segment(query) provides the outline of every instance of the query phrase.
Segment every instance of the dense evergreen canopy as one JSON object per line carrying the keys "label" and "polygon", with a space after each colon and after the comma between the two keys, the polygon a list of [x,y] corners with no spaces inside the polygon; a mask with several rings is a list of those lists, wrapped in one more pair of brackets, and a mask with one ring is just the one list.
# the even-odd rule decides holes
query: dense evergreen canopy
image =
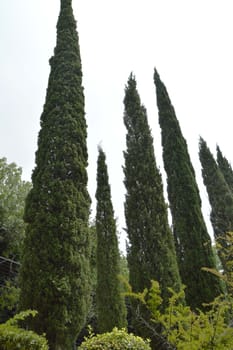
{"label": "dense evergreen canopy", "polygon": [[97,325],[98,331],[102,333],[110,331],[115,327],[121,328],[126,327],[126,309],[124,299],[121,292],[119,276],[120,272],[120,258],[114,213],[111,198],[111,192],[108,178],[108,174],[105,155],[102,149],[99,148],[98,164],[97,169],[97,187],[96,196],[97,202],[96,221],[97,243]]}
{"label": "dense evergreen canopy", "polygon": [[[202,174],[203,180],[207,190],[209,201],[211,206],[211,210],[210,217],[214,232],[215,237],[218,242],[224,247],[226,243],[225,238],[226,233],[233,230],[233,195],[227,183],[223,174],[217,164],[205,141],[200,137],[199,150],[199,155],[202,167]],[[221,249],[219,256],[224,268],[226,268],[225,259],[225,254],[221,254]]]}
{"label": "dense evergreen canopy", "polygon": [[157,102],[159,113],[159,122],[161,127],[164,165],[167,175],[168,195],[172,217],[177,254],[182,282],[187,286],[186,291],[186,296],[187,302],[192,308],[201,307],[203,302],[208,302],[213,300],[221,291],[219,281],[213,276],[200,270],[203,266],[214,268],[215,266],[213,254],[211,246],[211,242],[203,217],[201,210],[201,201],[193,167],[190,159],[186,142],[182,134],[179,123],[176,117],[175,111],[172,105],[165,86],[160,79],[157,71],[155,70],[154,75],[154,79],[157,95]]}
{"label": "dense evergreen canopy", "polygon": [[21,309],[34,309],[39,311],[38,316],[32,321],[31,325],[36,332],[46,332],[51,350],[59,349],[71,349],[72,344],[83,325],[87,313],[89,297],[89,247],[88,224],[90,200],[87,190],[87,168],[86,124],[84,112],[84,97],[82,83],[82,73],[79,46],[76,25],[71,5],[71,0],[61,0],[61,7],[57,27],[57,42],[54,54],[50,61],[51,71],[49,79],[46,99],[43,112],[41,116],[41,128],[38,141],[38,150],[36,154],[36,165],[32,177],[33,187],[27,199],[25,213],[25,220],[28,224],[25,243],[23,263],[21,273]]}
{"label": "dense evergreen canopy", "polygon": [[219,168],[221,171],[224,177],[224,178],[228,185],[233,195],[233,170],[231,165],[227,159],[223,155],[218,145],[217,148],[217,161]]}
{"label": "dense evergreen canopy", "polygon": [[124,182],[126,188],[125,213],[127,232],[129,240],[128,253],[129,275],[130,283],[134,291],[141,291],[146,287],[150,287],[152,279],[158,280],[161,285],[162,294],[165,299],[167,298],[167,287],[171,287],[178,290],[180,286],[180,279],[177,264],[174,244],[171,232],[169,228],[167,214],[167,207],[164,199],[161,175],[156,165],[153,145],[153,141],[147,119],[147,115],[145,107],[141,104],[140,97],[138,93],[134,76],[131,73],[125,90],[124,107],[125,105],[124,118],[124,122],[127,129],[126,144],[127,147],[124,153],[125,163],[124,170],[125,178]]}

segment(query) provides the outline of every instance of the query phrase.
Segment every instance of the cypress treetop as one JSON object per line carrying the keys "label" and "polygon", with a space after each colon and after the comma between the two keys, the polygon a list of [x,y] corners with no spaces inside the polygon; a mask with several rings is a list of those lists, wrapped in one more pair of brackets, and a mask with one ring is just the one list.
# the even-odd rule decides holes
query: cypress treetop
{"label": "cypress treetop", "polygon": [[193,309],[202,307],[202,303],[212,301],[221,291],[219,281],[213,276],[202,271],[201,268],[207,266],[211,268],[215,268],[214,258],[211,246],[211,241],[203,217],[201,209],[201,201],[193,167],[189,155],[186,141],[183,136],[176,115],[165,86],[161,80],[156,69],[154,70],[154,80],[156,88],[158,109],[159,113],[159,123],[161,127],[164,165],[167,175],[167,185],[168,195],[172,217],[173,229],[180,272],[182,281],[186,286],[186,298],[187,302]]}
{"label": "cypress treetop", "polygon": [[121,292],[119,276],[120,272],[120,258],[116,228],[116,223],[114,217],[114,213],[111,198],[111,192],[108,178],[108,174],[105,155],[102,149],[99,147],[99,152],[97,170],[97,187],[96,196],[97,202],[96,221],[97,243],[97,327],[99,332],[103,333],[111,330],[115,327],[122,328],[126,326],[126,309],[124,299]]}
{"label": "cypress treetop", "polygon": [[233,193],[233,170],[231,165],[227,159],[223,155],[218,145],[217,147],[217,161],[219,168],[221,171],[232,193]]}
{"label": "cypress treetop", "polygon": [[38,149],[36,153],[36,166],[33,172],[32,179],[33,187],[27,198],[25,212],[25,220],[28,224],[27,228],[21,274],[21,309],[38,309],[38,316],[31,321],[30,326],[38,333],[46,332],[51,350],[70,349],[85,321],[89,303],[89,243],[88,224],[90,200],[87,190],[87,168],[86,124],[84,112],[84,96],[83,92],[81,63],[77,31],[70,0],[61,0],[60,14],[57,25],[57,41],[53,56],[50,60],[51,67],[45,104],[41,119],[41,127],[38,140]]}
{"label": "cypress treetop", "polygon": [[[227,183],[223,174],[217,164],[205,141],[200,137],[199,148],[199,155],[202,167],[202,174],[203,180],[207,190],[209,201],[211,206],[211,210],[210,217],[214,232],[215,238],[224,248],[227,244],[225,239],[226,233],[233,230],[233,195]],[[220,248],[219,254],[223,267],[226,270],[225,254],[222,254]]]}
{"label": "cypress treetop", "polygon": [[213,226],[215,237],[217,238],[225,233],[225,232],[233,230],[233,196],[229,187],[210,150],[207,145],[206,141],[202,138],[200,138],[199,145],[199,155],[202,167],[202,175],[204,183],[206,187],[211,207],[211,221]]}

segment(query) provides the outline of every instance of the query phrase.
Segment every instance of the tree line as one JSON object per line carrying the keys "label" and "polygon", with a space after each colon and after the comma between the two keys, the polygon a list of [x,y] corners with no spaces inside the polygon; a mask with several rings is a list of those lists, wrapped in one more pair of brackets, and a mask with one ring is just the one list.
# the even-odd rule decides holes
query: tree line
{"label": "tree line", "polygon": [[[21,171],[16,165],[10,164],[3,158],[0,163],[1,180],[0,231],[0,256],[21,262],[20,271],[9,283],[8,278],[1,278],[1,295],[5,301],[1,306],[1,317],[3,322],[17,311],[35,310],[39,313],[25,321],[28,328],[39,334],[45,334],[51,350],[72,349],[77,339],[81,342],[86,330],[85,326],[90,323],[96,333],[111,332],[114,327],[124,328],[144,338],[151,338],[151,349],[171,349],[172,340],[164,332],[166,325],[162,316],[171,304],[171,291],[182,296],[179,305],[187,306],[191,312],[205,312],[204,304],[208,304],[221,295],[228,299],[232,293],[232,287],[219,278],[216,266],[216,258],[202,213],[200,195],[187,145],[166,88],[155,68],[154,80],[162,139],[164,167],[167,175],[167,191],[172,220],[172,228],[168,222],[168,206],[165,200],[161,174],[156,162],[152,136],[145,107],[141,102],[134,73],[130,74],[125,88],[123,121],[126,128],[126,148],[124,152],[124,183],[126,190],[124,207],[128,240],[127,250],[128,278],[119,278],[126,261],[120,255],[105,153],[100,146],[97,161],[96,220],[92,226],[89,221],[91,200],[87,188],[88,151],[86,142],[87,134],[81,60],[78,36],[71,0],[62,0],[57,26],[57,41],[53,56],[50,60],[51,67],[45,103],[41,117],[41,127],[38,138],[38,146],[31,184],[21,180]],[[217,145],[217,162],[210,151],[205,141],[200,137],[199,151],[203,180],[207,190],[211,207],[211,218],[221,267],[228,279],[232,279],[232,256],[229,252],[228,232],[233,231],[233,172],[230,164]],[[158,300],[157,322],[146,297],[149,289],[154,296],[153,303]],[[157,281],[159,290],[150,290],[152,281]],[[230,323],[231,317],[228,312],[226,322]],[[11,295],[13,300],[7,300],[7,296]],[[183,294],[182,283],[186,288]]]}

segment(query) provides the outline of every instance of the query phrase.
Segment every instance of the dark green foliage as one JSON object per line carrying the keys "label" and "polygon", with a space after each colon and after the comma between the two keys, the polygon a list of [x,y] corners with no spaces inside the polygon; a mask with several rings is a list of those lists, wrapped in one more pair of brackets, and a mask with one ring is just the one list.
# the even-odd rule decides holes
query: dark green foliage
{"label": "dark green foliage", "polygon": [[[200,137],[199,148],[199,155],[202,167],[202,174],[203,180],[207,190],[209,201],[211,206],[211,210],[210,217],[214,232],[215,238],[217,242],[224,246],[226,242],[225,237],[226,233],[233,230],[233,195],[227,183],[223,174],[218,166],[205,141]],[[219,254],[224,270],[227,270],[225,258],[220,249]]]}
{"label": "dark green foliage", "polygon": [[91,288],[92,286],[91,295],[91,305],[87,318],[86,326],[86,330],[87,332],[87,327],[90,326],[94,329],[96,329],[96,317],[97,319],[96,310],[96,298],[97,278],[97,238],[96,227],[93,223],[90,229],[90,236],[91,252],[90,257],[91,277]]}
{"label": "dark green foliage", "polygon": [[[18,265],[15,274],[11,274],[6,277],[1,275],[2,271],[2,265],[5,265],[4,264],[1,260],[0,276],[1,274],[0,295],[0,323],[7,321],[10,318],[14,316],[16,311],[18,307],[20,290],[18,286],[18,276],[17,276],[19,268]],[[11,264],[11,268],[13,268],[13,264]],[[3,270],[4,272],[4,267]]]}
{"label": "dark green foliage", "polygon": [[157,72],[155,69],[154,78],[157,95],[157,102],[159,113],[159,121],[162,133],[162,140],[164,165],[167,175],[167,187],[173,224],[177,255],[182,282],[187,286],[186,291],[186,299],[188,304],[193,308],[201,307],[203,302],[211,302],[221,291],[219,281],[213,276],[202,271],[201,267],[215,267],[214,258],[211,246],[211,242],[203,217],[201,210],[201,201],[193,167],[189,155],[186,142],[183,136],[172,105],[165,86],[161,81]]}
{"label": "dark green foliage", "polygon": [[221,150],[220,149],[218,145],[217,147],[217,161],[219,168],[221,171],[223,175],[225,180],[229,187],[232,193],[233,193],[233,170],[230,163],[228,161],[222,154]]}
{"label": "dark green foliage", "polygon": [[124,330],[119,330],[116,328],[114,328],[113,331],[95,336],[91,335],[90,338],[86,339],[79,348],[81,350],[138,350],[150,350],[149,342],[145,341],[141,338],[133,335],[134,334],[129,334]]}
{"label": "dark green foliage", "polygon": [[4,285],[1,286],[0,293],[0,323],[4,322],[15,314],[16,309],[18,304],[20,291],[17,285],[17,278],[13,279],[9,279],[5,281]]}
{"label": "dark green foliage", "polygon": [[84,338],[88,335],[89,330],[90,326],[95,333],[97,330],[97,322],[96,299],[97,277],[97,264],[96,260],[97,246],[96,226],[92,222],[89,228],[90,240],[90,283],[90,291],[91,289],[90,296],[90,305],[86,319],[86,321],[85,325],[80,332],[77,339],[76,340],[76,344],[77,346],[81,344]]}
{"label": "dark green foliage", "polygon": [[27,198],[24,220],[28,223],[25,242],[23,262],[21,272],[21,309],[33,308],[39,312],[37,317],[29,324],[37,333],[46,332],[51,350],[58,349],[71,349],[73,343],[84,324],[89,305],[90,283],[90,274],[89,259],[90,251],[88,223],[90,200],[87,190],[87,168],[86,124],[84,112],[84,97],[82,83],[82,74],[78,38],[76,30],[76,23],[74,18],[70,0],[61,0],[61,9],[57,25],[57,42],[54,54],[50,61],[51,69],[48,86],[46,100],[41,118],[41,128],[38,141],[38,150],[36,154],[36,165],[32,177],[33,187]]}
{"label": "dark green foliage", "polygon": [[163,189],[161,175],[156,165],[153,146],[153,141],[147,119],[146,109],[141,104],[139,95],[136,86],[136,80],[131,73],[125,91],[124,106],[125,104],[124,121],[127,131],[126,139],[127,149],[124,153],[125,161],[124,173],[125,177],[124,183],[126,188],[125,213],[127,230],[129,241],[128,251],[129,281],[134,291],[141,291],[146,287],[150,286],[151,279],[157,279],[161,285],[163,297],[166,299],[167,291],[167,287],[172,287],[178,290],[180,286],[180,281],[172,235],[168,225],[167,210],[163,194]]}
{"label": "dark green foliage", "polygon": [[111,194],[106,163],[105,155],[102,149],[99,149],[99,152],[97,168],[97,189],[96,194],[97,204],[96,221],[97,243],[97,317],[97,325],[98,331],[102,333],[105,332],[110,331],[115,327],[119,327],[121,328],[126,326],[126,309],[124,299],[121,292],[119,276],[120,272],[120,256],[118,247],[118,243],[116,231],[116,226],[111,198]]}

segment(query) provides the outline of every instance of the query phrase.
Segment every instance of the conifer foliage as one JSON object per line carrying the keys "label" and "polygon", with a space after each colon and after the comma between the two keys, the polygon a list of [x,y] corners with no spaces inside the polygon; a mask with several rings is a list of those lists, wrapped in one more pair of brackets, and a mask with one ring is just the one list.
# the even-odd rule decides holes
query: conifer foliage
{"label": "conifer foliage", "polygon": [[233,195],[233,170],[231,165],[227,159],[223,155],[221,151],[219,146],[217,146],[217,161],[219,168],[221,171],[223,175],[225,180],[229,187]]}
{"label": "conifer foliage", "polygon": [[[225,247],[226,241],[226,233],[233,230],[233,195],[227,183],[223,174],[217,164],[212,154],[205,141],[200,137],[199,148],[199,155],[202,167],[202,174],[203,180],[207,190],[209,201],[211,206],[211,210],[210,217],[214,232],[215,237],[218,243]],[[219,255],[223,266],[227,271],[225,258],[225,254],[221,254],[221,250],[220,248]],[[219,160],[219,154],[218,157]]]}
{"label": "conifer foliage", "polygon": [[38,317],[29,324],[38,333],[45,332],[52,350],[70,349],[85,321],[89,300],[89,247],[88,224],[90,200],[87,190],[87,171],[86,123],[84,113],[84,97],[82,83],[82,73],[78,39],[75,21],[70,0],[61,0],[61,7],[57,27],[57,42],[54,54],[50,61],[51,69],[48,85],[46,100],[41,118],[41,128],[38,141],[38,149],[36,155],[36,165],[32,178],[33,187],[27,198],[25,213],[27,228],[23,261],[21,272],[21,309],[34,309],[38,311]]}
{"label": "conifer foliage", "polygon": [[97,202],[96,221],[97,243],[97,293],[96,297],[97,303],[97,327],[99,332],[102,333],[110,331],[115,327],[121,328],[126,327],[126,308],[123,296],[121,294],[120,282],[119,278],[120,270],[120,256],[118,246],[118,242],[116,230],[116,223],[114,217],[114,213],[111,198],[111,192],[108,178],[108,174],[105,155],[102,149],[100,147],[97,165],[97,187],[96,196]]}
{"label": "conifer foliage", "polygon": [[167,214],[167,207],[164,199],[161,175],[156,165],[153,145],[153,141],[147,118],[147,113],[145,107],[141,104],[140,97],[137,90],[135,77],[131,74],[128,81],[125,91],[124,106],[125,106],[124,117],[124,122],[127,130],[126,143],[126,151],[124,152],[125,164],[124,168],[126,193],[125,206],[125,213],[127,232],[129,241],[128,252],[129,276],[130,283],[134,291],[141,292],[146,287],[150,287],[151,279],[155,279],[160,283],[163,297],[166,299],[168,286],[178,290],[180,286],[180,281],[175,252],[174,244],[171,232],[169,228]]}
{"label": "conifer foliage", "polygon": [[186,299],[188,304],[193,308],[202,307],[202,303],[212,301],[220,292],[220,285],[218,280],[213,276],[202,271],[202,267],[215,267],[211,243],[203,217],[201,210],[201,201],[193,167],[189,155],[186,142],[182,134],[179,123],[176,116],[165,86],[160,79],[157,71],[155,70],[154,75],[154,79],[157,95],[157,102],[159,113],[159,122],[161,127],[164,165],[167,175],[168,195],[172,217],[176,248],[182,282],[186,285]]}

